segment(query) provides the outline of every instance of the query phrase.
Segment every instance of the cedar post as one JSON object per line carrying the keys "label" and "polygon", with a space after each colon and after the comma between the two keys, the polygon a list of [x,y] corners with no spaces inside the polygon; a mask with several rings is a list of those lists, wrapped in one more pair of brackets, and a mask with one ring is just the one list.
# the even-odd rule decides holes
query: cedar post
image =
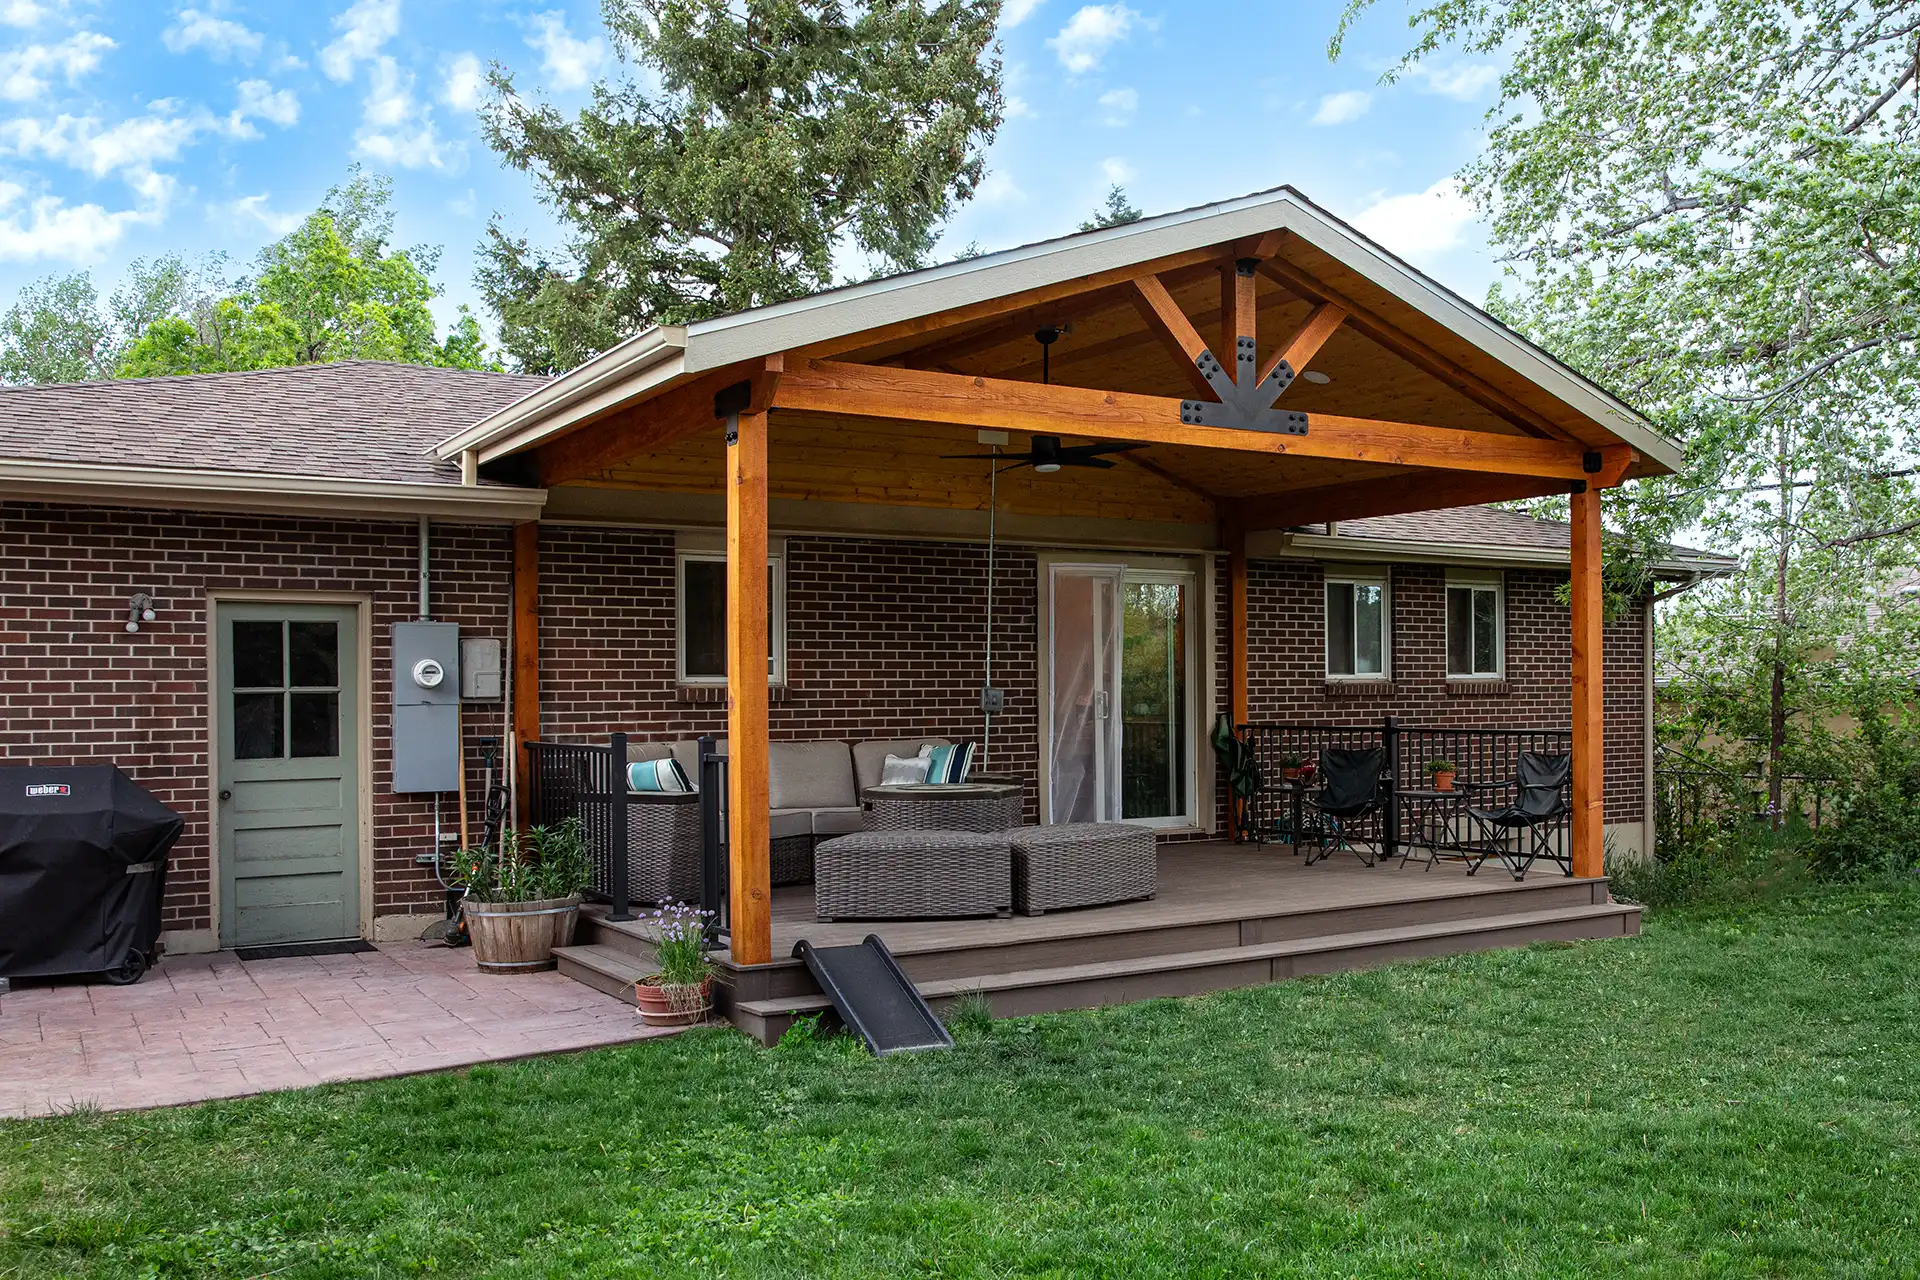
{"label": "cedar post", "polygon": [[538,740],[540,731],[540,682],[538,609],[539,587],[539,525],[533,521],[515,525],[513,532],[513,663],[512,714],[513,740],[509,747],[512,757],[508,764],[514,779],[517,802],[516,825],[523,829],[530,824],[531,803],[530,758],[525,744]]}
{"label": "cedar post", "polygon": [[1599,491],[1590,485],[1571,497],[1572,748],[1571,812],[1571,859],[1574,876],[1597,877],[1604,874],[1604,738],[1601,511]]}
{"label": "cedar post", "polygon": [[[1230,709],[1236,734],[1250,719],[1248,597],[1248,566],[1246,548],[1246,531],[1237,504],[1222,503],[1221,530],[1228,557],[1229,674]],[[1229,836],[1236,841],[1242,836],[1239,807],[1229,787],[1228,803]]]}
{"label": "cedar post", "polygon": [[765,964],[771,961],[768,568],[768,414],[763,410],[728,413],[727,568],[730,924],[732,957],[737,964]]}

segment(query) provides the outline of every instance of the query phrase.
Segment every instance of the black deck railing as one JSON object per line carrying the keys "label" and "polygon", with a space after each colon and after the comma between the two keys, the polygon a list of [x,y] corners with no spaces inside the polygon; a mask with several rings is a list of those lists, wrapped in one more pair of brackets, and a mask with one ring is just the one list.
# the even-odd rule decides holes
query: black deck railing
{"label": "black deck railing", "polygon": [[[530,822],[537,826],[556,826],[572,817],[579,819],[591,866],[590,896],[608,903],[610,920],[633,920],[630,878],[626,733],[613,733],[606,744],[527,741]],[[696,785],[700,793],[701,829],[699,907],[708,914],[709,929],[716,942],[727,935],[727,831],[724,799],[727,793],[726,757],[718,753],[716,739],[702,736],[698,741]]]}
{"label": "black deck railing", "polygon": [[[1260,723],[1240,725],[1240,736],[1250,746],[1261,784],[1247,803],[1243,829],[1257,840],[1279,832],[1289,835],[1295,796],[1277,785],[1289,764],[1317,762],[1323,750],[1384,748],[1382,813],[1363,838],[1380,840],[1384,856],[1397,856],[1400,845],[1429,843],[1432,833],[1422,828],[1426,816],[1417,805],[1402,803],[1405,793],[1427,790],[1433,784],[1426,765],[1439,759],[1452,762],[1464,802],[1495,810],[1514,800],[1511,789],[1476,789],[1463,784],[1495,788],[1514,782],[1522,753],[1567,754],[1573,749],[1570,730],[1407,725],[1390,715],[1378,721],[1362,723]],[[1567,818],[1558,819],[1561,840],[1566,839]]]}

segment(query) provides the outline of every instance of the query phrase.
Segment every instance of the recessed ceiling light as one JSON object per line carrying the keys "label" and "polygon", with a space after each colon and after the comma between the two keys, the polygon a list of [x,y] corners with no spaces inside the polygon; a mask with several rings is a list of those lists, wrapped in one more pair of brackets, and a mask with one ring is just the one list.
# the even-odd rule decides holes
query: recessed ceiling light
{"label": "recessed ceiling light", "polygon": [[1316,370],[1309,370],[1302,373],[1302,378],[1306,381],[1320,385],[1325,385],[1332,381],[1330,375]]}

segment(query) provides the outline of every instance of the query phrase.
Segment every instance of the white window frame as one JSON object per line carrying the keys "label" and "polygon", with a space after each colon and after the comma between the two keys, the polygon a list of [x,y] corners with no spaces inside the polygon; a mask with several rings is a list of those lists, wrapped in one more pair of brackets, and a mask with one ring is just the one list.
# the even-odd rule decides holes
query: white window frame
{"label": "white window frame", "polygon": [[[1325,572],[1321,593],[1323,628],[1320,648],[1325,679],[1330,682],[1359,683],[1378,683],[1392,679],[1393,655],[1393,595],[1390,571],[1385,567],[1343,567],[1337,569],[1329,567]],[[1333,585],[1376,586],[1381,589],[1381,671],[1377,673],[1336,673],[1328,669],[1328,637],[1330,621],[1327,588]]]}
{"label": "white window frame", "polygon": [[[1476,681],[1493,682],[1504,680],[1506,652],[1505,635],[1506,627],[1504,574],[1497,570],[1477,570],[1449,568],[1446,573],[1445,590],[1443,597],[1443,665],[1447,680],[1458,682]],[[1495,597],[1494,642],[1495,663],[1493,672],[1459,673],[1451,669],[1451,620],[1450,595],[1454,589],[1492,590]],[[1473,646],[1469,636],[1469,652]]]}
{"label": "white window frame", "polygon": [[[726,676],[690,675],[686,668],[686,565],[693,561],[726,564],[727,557],[724,551],[682,548],[676,554],[675,579],[675,640],[676,682],[682,686],[723,687],[728,683]],[[770,582],[769,683],[783,686],[786,681],[786,641],[787,619],[785,559],[783,550],[769,554]]]}

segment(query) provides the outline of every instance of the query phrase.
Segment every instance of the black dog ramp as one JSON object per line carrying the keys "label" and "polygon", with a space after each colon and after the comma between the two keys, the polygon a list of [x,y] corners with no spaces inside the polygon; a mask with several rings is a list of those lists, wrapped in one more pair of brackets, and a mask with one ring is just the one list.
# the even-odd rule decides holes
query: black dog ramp
{"label": "black dog ramp", "polygon": [[879,937],[870,933],[860,944],[818,948],[803,939],[795,945],[794,956],[804,961],[823,991],[832,1001],[844,1022],[877,1055],[953,1047],[954,1041]]}

